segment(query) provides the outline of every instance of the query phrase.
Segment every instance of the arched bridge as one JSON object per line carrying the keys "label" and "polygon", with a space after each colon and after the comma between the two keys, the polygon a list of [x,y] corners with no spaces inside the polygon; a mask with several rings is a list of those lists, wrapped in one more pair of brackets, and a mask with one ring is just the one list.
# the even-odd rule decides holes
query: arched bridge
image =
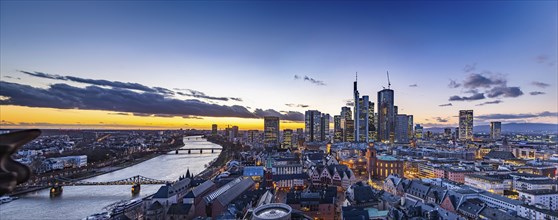
{"label": "arched bridge", "polygon": [[182,148],[175,150],[176,155],[177,154],[181,151],[184,151],[191,155],[192,152],[196,152],[199,151],[200,155],[201,153],[202,155],[203,151],[211,151],[211,153],[214,153],[216,151],[221,151],[223,150],[222,147],[214,147],[210,148]]}
{"label": "arched bridge", "polygon": [[60,177],[55,179],[55,181],[50,182],[46,182],[42,184],[38,184],[33,186],[40,187],[50,187],[50,191],[51,195],[58,195],[62,193],[62,186],[76,186],[99,185],[132,185],[132,193],[135,194],[139,193],[140,189],[140,186],[145,184],[149,185],[154,184],[163,184],[172,183],[173,181],[158,180],[146,177],[138,175],[132,177],[124,179],[112,181],[101,181],[97,182],[83,181],[65,178]]}

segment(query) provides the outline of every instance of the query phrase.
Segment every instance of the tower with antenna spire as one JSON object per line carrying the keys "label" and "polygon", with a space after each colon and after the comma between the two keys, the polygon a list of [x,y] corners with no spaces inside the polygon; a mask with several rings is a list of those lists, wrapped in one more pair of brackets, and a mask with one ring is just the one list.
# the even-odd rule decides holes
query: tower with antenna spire
{"label": "tower with antenna spire", "polygon": [[360,141],[359,138],[360,134],[359,130],[360,126],[359,119],[360,119],[359,96],[360,98],[357,86],[358,76],[358,72],[356,72],[355,75],[354,87],[353,91],[354,95],[354,138],[355,143]]}

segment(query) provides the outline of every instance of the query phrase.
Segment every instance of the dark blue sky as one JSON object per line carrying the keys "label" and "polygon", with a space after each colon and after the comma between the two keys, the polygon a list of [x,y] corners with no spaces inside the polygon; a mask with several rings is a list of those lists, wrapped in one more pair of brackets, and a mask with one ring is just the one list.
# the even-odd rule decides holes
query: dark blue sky
{"label": "dark blue sky", "polygon": [[[20,77],[21,81],[11,81],[38,86],[47,86],[47,82],[20,74],[16,70],[38,71],[55,74],[138,83],[150,86],[194,89],[217,95],[243,97],[243,105],[255,108],[301,111],[306,109],[285,106],[286,103],[301,103],[324,112],[338,114],[346,99],[350,99],[354,72],[359,71],[360,93],[375,98],[377,91],[387,84],[385,74],[389,69],[393,87],[396,91],[396,103],[404,113],[414,114],[417,121],[423,123],[434,123],[436,117],[446,118],[452,124],[459,109],[474,109],[477,114],[507,113],[514,114],[544,111],[557,112],[557,2],[553,1],[371,2],[195,2],[169,1],[163,2],[99,1],[83,2],[1,1],[1,75]],[[521,95],[500,95],[472,101],[449,101],[451,96],[468,97],[475,92],[487,94],[494,85],[487,87],[449,88],[450,79],[462,84],[471,79],[472,74],[478,74],[490,79],[502,78],[507,82],[499,87],[517,87],[522,91]],[[314,85],[308,81],[294,79],[294,75],[306,76],[325,82],[325,86]],[[557,121],[554,117],[534,120],[550,122]],[[546,87],[535,86],[534,81],[550,84]],[[466,65],[476,66],[471,71],[463,71]],[[530,95],[530,92],[543,92],[543,95]],[[500,100],[498,104],[481,104]],[[453,103],[446,108],[438,105]]]}

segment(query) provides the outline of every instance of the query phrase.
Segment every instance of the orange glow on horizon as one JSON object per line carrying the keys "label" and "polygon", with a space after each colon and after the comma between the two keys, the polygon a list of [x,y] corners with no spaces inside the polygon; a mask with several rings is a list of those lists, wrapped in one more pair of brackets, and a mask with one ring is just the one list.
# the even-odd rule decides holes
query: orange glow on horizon
{"label": "orange glow on horizon", "polygon": [[[240,130],[263,130],[263,119],[251,118],[215,117],[188,118],[172,117],[135,116],[130,113],[129,115],[116,114],[116,112],[97,110],[64,109],[42,108],[28,107],[8,105],[2,105],[0,108],[0,128],[4,129],[15,128],[70,129],[172,129],[199,129],[210,130],[212,124],[217,124],[220,131],[228,126],[238,126]],[[304,128],[304,122],[293,122],[281,121],[280,125],[280,129],[289,129]]]}

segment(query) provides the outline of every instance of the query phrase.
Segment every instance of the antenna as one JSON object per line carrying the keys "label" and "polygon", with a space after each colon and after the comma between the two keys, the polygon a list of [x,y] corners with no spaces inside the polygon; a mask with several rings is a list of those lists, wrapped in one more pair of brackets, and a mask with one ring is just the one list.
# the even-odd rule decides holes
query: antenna
{"label": "antenna", "polygon": [[355,81],[358,81],[358,72],[356,72],[355,75]]}
{"label": "antenna", "polygon": [[390,72],[386,71],[387,73],[388,84],[388,88],[389,90],[391,85],[389,77],[389,73]]}

